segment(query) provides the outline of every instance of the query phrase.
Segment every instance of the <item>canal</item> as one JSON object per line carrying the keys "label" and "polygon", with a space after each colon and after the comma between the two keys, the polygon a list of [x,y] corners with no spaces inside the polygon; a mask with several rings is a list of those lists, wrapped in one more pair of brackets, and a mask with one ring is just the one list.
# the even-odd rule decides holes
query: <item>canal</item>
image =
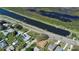
{"label": "canal", "polygon": [[52,12],[41,10],[31,9],[27,9],[28,11],[35,12],[38,14],[43,15],[41,16],[46,16],[52,18],[54,18],[60,20],[64,22],[70,22],[74,20],[78,20],[79,18],[79,16],[74,16],[70,15],[57,12]]}
{"label": "canal", "polygon": [[[70,33],[71,32],[61,29],[51,26],[48,25],[34,20],[30,19],[20,15],[14,13],[7,10],[3,9],[0,8],[0,14],[2,14],[16,19],[24,22],[37,27],[41,28],[50,32],[52,32],[56,34],[64,36],[68,36]],[[25,21],[25,19],[26,19],[26,20]]]}

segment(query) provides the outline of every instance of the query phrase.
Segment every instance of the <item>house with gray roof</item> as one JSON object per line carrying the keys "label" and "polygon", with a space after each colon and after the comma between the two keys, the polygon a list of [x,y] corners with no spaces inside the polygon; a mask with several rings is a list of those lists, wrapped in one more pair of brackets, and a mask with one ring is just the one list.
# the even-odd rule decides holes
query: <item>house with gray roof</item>
{"label": "house with gray roof", "polygon": [[1,40],[0,43],[0,48],[4,48],[8,46],[8,45],[5,40]]}

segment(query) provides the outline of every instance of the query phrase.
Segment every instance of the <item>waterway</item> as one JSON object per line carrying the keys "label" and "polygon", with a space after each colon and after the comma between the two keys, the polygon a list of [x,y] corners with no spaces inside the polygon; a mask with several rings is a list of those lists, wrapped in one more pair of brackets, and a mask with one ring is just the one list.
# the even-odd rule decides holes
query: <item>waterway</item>
{"label": "waterway", "polygon": [[20,15],[14,13],[7,10],[3,9],[0,8],[0,14],[2,14],[16,19],[24,22],[31,25],[41,28],[50,32],[60,35],[64,36],[68,36],[70,33],[70,32],[65,30],[54,27],[40,22],[30,19]]}
{"label": "waterway", "polygon": [[76,16],[65,14],[57,12],[55,12],[51,11],[53,12],[41,10],[31,9],[27,9],[32,12],[37,12],[35,13],[39,14],[43,16],[47,16],[48,17],[57,19],[64,22],[72,22],[74,20],[78,20],[79,18],[79,16]]}

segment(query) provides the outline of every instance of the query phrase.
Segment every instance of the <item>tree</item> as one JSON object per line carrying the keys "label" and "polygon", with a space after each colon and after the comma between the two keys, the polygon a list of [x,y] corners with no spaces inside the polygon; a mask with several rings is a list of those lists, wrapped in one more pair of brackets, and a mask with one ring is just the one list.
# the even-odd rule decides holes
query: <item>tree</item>
{"label": "tree", "polygon": [[17,25],[16,23],[15,28],[16,28],[20,30],[24,28],[20,25],[18,23]]}
{"label": "tree", "polygon": [[4,39],[5,37],[3,33],[1,31],[0,33],[0,40]]}
{"label": "tree", "polygon": [[15,31],[13,32],[13,36],[15,36],[19,33],[16,31]]}
{"label": "tree", "polygon": [[41,34],[39,35],[38,35],[36,39],[38,40],[36,41],[46,40],[50,37],[46,34]]}

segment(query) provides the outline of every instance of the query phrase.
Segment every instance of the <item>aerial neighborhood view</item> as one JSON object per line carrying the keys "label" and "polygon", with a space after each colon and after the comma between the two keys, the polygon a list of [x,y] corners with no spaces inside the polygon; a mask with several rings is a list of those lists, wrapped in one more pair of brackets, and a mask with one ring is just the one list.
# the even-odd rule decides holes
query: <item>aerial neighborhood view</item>
{"label": "aerial neighborhood view", "polygon": [[0,51],[79,51],[79,8],[77,7],[4,7],[0,8]]}

